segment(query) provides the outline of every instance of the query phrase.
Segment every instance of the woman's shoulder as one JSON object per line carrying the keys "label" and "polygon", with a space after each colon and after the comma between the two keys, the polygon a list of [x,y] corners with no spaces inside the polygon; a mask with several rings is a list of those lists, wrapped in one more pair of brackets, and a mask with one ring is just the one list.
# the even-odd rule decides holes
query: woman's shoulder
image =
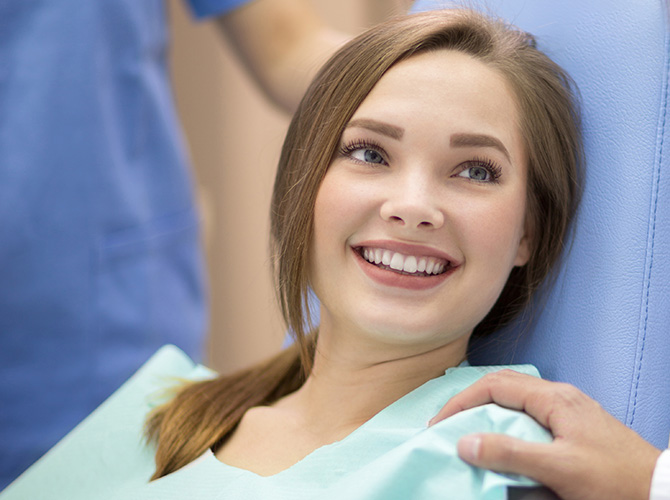
{"label": "woman's shoulder", "polygon": [[154,471],[154,447],[144,441],[144,425],[147,416],[152,409],[166,401],[170,396],[170,389],[186,381],[198,380],[215,375],[212,371],[195,363],[185,354],[175,346],[165,346],[150,358],[136,373],[43,457],[23,474],[3,492],[2,500],[30,498],[65,498],[69,500],[99,498],[107,498],[110,492],[130,484],[146,483]]}

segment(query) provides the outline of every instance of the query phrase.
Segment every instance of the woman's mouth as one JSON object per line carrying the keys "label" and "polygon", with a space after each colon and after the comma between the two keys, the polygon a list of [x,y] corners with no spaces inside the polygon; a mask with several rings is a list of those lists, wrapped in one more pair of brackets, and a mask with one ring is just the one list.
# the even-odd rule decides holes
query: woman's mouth
{"label": "woman's mouth", "polygon": [[358,247],[354,249],[365,261],[381,269],[388,270],[403,275],[419,277],[424,277],[437,276],[443,274],[452,267],[450,262],[441,258],[416,255],[409,255],[387,249],[370,247]]}

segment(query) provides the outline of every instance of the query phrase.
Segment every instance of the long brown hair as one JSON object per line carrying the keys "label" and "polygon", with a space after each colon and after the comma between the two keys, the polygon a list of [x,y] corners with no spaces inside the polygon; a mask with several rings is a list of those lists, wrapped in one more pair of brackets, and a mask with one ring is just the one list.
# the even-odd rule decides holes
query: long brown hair
{"label": "long brown hair", "polygon": [[152,413],[147,423],[147,435],[158,442],[155,478],[161,477],[189,463],[210,447],[216,447],[226,439],[250,407],[269,404],[298,389],[311,369],[317,332],[310,332],[308,303],[309,287],[307,264],[313,229],[313,214],[317,191],[336,151],[343,130],[355,111],[387,70],[396,63],[423,52],[448,49],[461,51],[483,62],[504,75],[515,93],[521,116],[521,130],[528,157],[527,222],[532,238],[532,253],[527,265],[513,269],[497,303],[474,331],[479,335],[488,334],[509,321],[526,305],[534,291],[549,273],[562,252],[568,227],[577,205],[582,155],[578,115],[570,79],[564,71],[539,50],[531,36],[503,22],[469,10],[453,9],[399,17],[372,28],[350,42],[333,56],[321,70],[309,88],[292,120],[283,146],[275,182],[271,208],[272,250],[276,287],[283,316],[296,341],[295,345],[267,362],[236,374],[185,386],[169,404]]}

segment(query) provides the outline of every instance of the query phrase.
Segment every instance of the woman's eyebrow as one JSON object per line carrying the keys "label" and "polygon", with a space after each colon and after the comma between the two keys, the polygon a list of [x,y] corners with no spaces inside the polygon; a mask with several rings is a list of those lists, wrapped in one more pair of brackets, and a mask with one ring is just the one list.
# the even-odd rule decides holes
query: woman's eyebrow
{"label": "woman's eyebrow", "polygon": [[355,127],[365,128],[370,130],[392,138],[396,140],[400,140],[404,133],[404,129],[400,127],[368,118],[352,119],[346,126],[346,128]]}
{"label": "woman's eyebrow", "polygon": [[450,142],[451,147],[468,147],[472,146],[479,147],[490,147],[498,150],[504,154],[508,161],[512,161],[510,155],[507,149],[501,141],[493,136],[482,134],[459,133],[451,135]]}

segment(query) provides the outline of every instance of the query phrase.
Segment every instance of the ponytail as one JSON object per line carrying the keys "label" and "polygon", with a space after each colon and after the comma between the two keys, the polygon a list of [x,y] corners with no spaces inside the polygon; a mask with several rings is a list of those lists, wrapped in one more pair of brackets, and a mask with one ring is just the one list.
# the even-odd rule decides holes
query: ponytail
{"label": "ponytail", "polygon": [[208,449],[220,446],[236,427],[247,410],[256,406],[268,405],[298,389],[304,381],[304,372],[300,357],[300,348],[294,344],[269,360],[231,375],[188,384],[180,389],[172,400],[154,410],[147,419],[145,431],[148,441],[157,443],[156,470],[151,479],[157,479],[173,472],[193,461]]}

